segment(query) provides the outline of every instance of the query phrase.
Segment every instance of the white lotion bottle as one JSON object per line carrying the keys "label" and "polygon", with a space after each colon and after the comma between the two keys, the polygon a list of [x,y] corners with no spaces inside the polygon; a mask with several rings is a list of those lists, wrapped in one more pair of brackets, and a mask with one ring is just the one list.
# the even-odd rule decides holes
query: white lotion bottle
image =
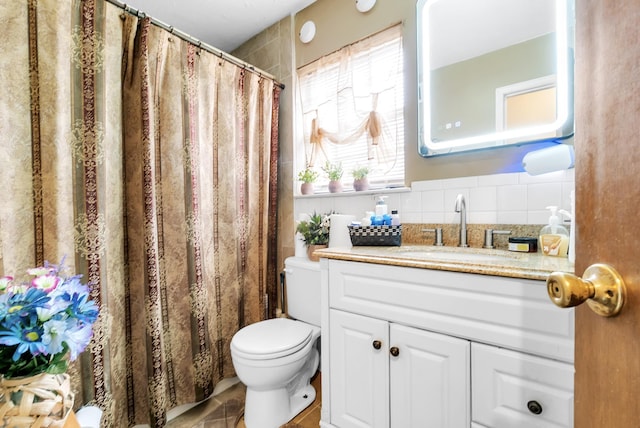
{"label": "white lotion bottle", "polygon": [[388,208],[386,204],[385,200],[388,196],[377,196],[376,199],[377,199],[375,207],[375,213],[376,217],[386,215],[388,212]]}

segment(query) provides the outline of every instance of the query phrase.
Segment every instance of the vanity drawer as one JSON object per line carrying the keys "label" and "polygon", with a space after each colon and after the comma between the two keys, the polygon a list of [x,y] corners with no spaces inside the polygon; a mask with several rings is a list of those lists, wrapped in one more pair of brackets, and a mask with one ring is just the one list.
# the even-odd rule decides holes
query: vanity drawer
{"label": "vanity drawer", "polygon": [[375,264],[334,260],[329,260],[329,303],[331,307],[471,340],[527,352],[572,363],[574,344],[574,310],[559,309],[548,300],[545,282],[541,281]]}
{"label": "vanity drawer", "polygon": [[499,348],[474,343],[471,348],[472,374],[472,419],[475,423],[489,427],[544,428],[573,427],[573,386],[574,372],[573,365]]}

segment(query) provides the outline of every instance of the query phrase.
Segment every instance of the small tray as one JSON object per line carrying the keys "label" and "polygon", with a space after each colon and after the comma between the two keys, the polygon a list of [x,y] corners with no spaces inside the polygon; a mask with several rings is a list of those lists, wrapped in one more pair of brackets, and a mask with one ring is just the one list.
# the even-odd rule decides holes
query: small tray
{"label": "small tray", "polygon": [[401,235],[402,227],[401,225],[391,226],[386,225],[378,226],[353,226],[349,225],[348,228],[351,241],[354,246],[401,246]]}

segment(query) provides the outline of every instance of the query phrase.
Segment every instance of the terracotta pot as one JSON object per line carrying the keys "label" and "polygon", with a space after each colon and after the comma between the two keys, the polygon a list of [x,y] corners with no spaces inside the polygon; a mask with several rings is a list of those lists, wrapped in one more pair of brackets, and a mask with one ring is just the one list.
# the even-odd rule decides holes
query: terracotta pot
{"label": "terracotta pot", "polygon": [[318,262],[320,258],[318,257],[320,256],[315,256],[313,255],[314,251],[321,249],[327,248],[329,246],[326,244],[319,244],[315,245],[311,245],[307,246],[307,253],[309,260]]}
{"label": "terracotta pot", "polygon": [[304,195],[309,195],[314,194],[314,187],[313,183],[302,183],[301,186],[301,194]]}
{"label": "terracotta pot", "polygon": [[365,177],[366,178],[358,179],[354,180],[353,185],[355,191],[364,191],[369,189],[369,183],[367,178]]}
{"label": "terracotta pot", "polygon": [[328,187],[330,193],[338,193],[342,192],[343,189],[342,182],[333,180],[329,182]]}

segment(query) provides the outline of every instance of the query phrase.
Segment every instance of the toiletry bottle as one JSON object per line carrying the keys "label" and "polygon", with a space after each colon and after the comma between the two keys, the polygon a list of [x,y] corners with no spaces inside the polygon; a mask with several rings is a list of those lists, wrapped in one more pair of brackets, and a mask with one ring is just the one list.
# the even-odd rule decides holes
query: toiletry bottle
{"label": "toiletry bottle", "polygon": [[372,226],[371,219],[374,215],[374,213],[370,211],[366,211],[364,216],[361,221],[361,225],[365,227]]}
{"label": "toiletry bottle", "polygon": [[371,218],[372,225],[384,225],[385,223],[384,216],[387,215],[387,206],[385,202],[386,196],[377,196],[376,199],[375,212],[375,216]]}
{"label": "toiletry bottle", "polygon": [[401,224],[400,221],[400,217],[398,213],[398,210],[392,210],[391,213],[391,225],[396,226]]}
{"label": "toiletry bottle", "polygon": [[567,257],[567,252],[569,241],[569,233],[565,227],[560,224],[560,220],[557,214],[558,207],[554,206],[546,207],[551,211],[551,215],[549,218],[549,224],[545,226],[541,229],[539,240],[541,249],[543,254],[548,256]]}
{"label": "toiletry bottle", "polygon": [[559,210],[558,212],[564,215],[570,219],[569,244],[568,251],[568,258],[570,263],[575,263],[575,227],[576,229],[575,220],[575,192],[571,191],[570,197],[570,201],[571,209],[569,213],[565,210]]}
{"label": "toiletry bottle", "polygon": [[375,215],[378,216],[382,216],[388,213],[387,208],[388,210],[385,200],[388,196],[377,196],[376,200],[375,211]]}

